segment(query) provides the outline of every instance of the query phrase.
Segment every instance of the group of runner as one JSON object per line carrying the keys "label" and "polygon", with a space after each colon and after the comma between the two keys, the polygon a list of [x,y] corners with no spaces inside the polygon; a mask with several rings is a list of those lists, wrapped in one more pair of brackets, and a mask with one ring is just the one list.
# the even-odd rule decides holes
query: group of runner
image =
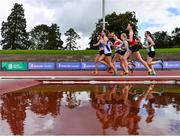
{"label": "group of runner", "polygon": [[[107,30],[102,30],[98,38],[98,43],[93,45],[95,46],[99,46],[99,53],[96,57],[95,61],[96,65],[95,69],[94,74],[97,74],[98,70],[98,66],[99,62],[106,65],[107,67],[107,71],[112,71],[114,75],[117,75],[117,69],[115,65],[115,62],[119,60],[123,73],[120,75],[128,75],[129,73],[129,64],[134,65],[134,64],[128,62],[129,57],[134,54],[137,59],[144,65],[148,72],[148,75],[158,75],[153,67],[154,64],[158,64],[158,63],[162,65],[163,61],[161,60],[157,61],[153,61],[153,60],[155,56],[155,50],[154,48],[155,42],[154,38],[150,32],[148,31],[145,32],[145,44],[141,44],[141,38],[136,36],[136,31],[137,33],[136,26],[132,23],[128,23],[127,28],[128,34],[124,33],[122,33],[119,37],[115,34],[113,32],[111,33]],[[148,52],[147,60],[145,62],[142,57],[139,51],[140,48],[146,48]],[[112,45],[115,49],[115,54],[112,59],[112,51],[111,47]],[[111,39],[113,39],[113,43],[112,44]]]}

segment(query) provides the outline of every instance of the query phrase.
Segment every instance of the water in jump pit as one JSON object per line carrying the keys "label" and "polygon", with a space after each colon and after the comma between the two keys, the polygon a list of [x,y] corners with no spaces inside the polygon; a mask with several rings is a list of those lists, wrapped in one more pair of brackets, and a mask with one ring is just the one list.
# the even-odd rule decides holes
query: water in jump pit
{"label": "water in jump pit", "polygon": [[0,95],[0,135],[61,135],[65,134],[72,135],[74,134],[79,135],[124,135],[128,134],[153,135],[180,135],[180,86],[175,86],[163,85],[159,86],[149,85],[58,85],[39,85],[14,92],[10,92]]}

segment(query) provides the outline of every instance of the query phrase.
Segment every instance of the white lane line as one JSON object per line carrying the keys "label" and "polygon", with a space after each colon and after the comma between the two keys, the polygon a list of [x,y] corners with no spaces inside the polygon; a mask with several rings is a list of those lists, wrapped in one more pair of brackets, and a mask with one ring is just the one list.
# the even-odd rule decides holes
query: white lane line
{"label": "white lane line", "polygon": [[171,81],[43,81],[43,84],[177,84],[179,83],[173,80],[169,80]]}

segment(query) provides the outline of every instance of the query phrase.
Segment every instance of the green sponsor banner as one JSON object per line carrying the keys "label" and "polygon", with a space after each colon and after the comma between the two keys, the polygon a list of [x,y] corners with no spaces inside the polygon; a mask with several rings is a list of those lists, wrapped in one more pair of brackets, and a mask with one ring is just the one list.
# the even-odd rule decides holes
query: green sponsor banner
{"label": "green sponsor banner", "polygon": [[2,62],[2,70],[7,71],[24,71],[28,70],[28,63],[26,62]]}

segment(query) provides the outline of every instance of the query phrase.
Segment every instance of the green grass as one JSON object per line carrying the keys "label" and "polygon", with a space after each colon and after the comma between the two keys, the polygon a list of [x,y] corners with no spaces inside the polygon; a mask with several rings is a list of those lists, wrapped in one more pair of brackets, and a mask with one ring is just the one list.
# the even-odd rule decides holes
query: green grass
{"label": "green grass", "polygon": [[[97,54],[98,52],[98,50],[77,50],[73,51],[63,50],[0,50],[0,54],[77,54],[81,55],[86,54]],[[159,54],[176,54],[180,53],[180,48],[168,48],[166,49],[156,49],[156,52]],[[147,53],[147,51],[143,49],[142,51],[141,49],[141,53],[143,54]]]}
{"label": "green grass", "polygon": [[[159,54],[179,54],[180,52],[180,48],[166,48],[164,49],[156,49],[156,52]],[[142,52],[140,53],[146,53],[148,52],[144,49],[140,51]]]}
{"label": "green grass", "polygon": [[0,54],[97,54],[98,51],[96,50],[77,50],[73,51],[65,50],[0,50]]}

